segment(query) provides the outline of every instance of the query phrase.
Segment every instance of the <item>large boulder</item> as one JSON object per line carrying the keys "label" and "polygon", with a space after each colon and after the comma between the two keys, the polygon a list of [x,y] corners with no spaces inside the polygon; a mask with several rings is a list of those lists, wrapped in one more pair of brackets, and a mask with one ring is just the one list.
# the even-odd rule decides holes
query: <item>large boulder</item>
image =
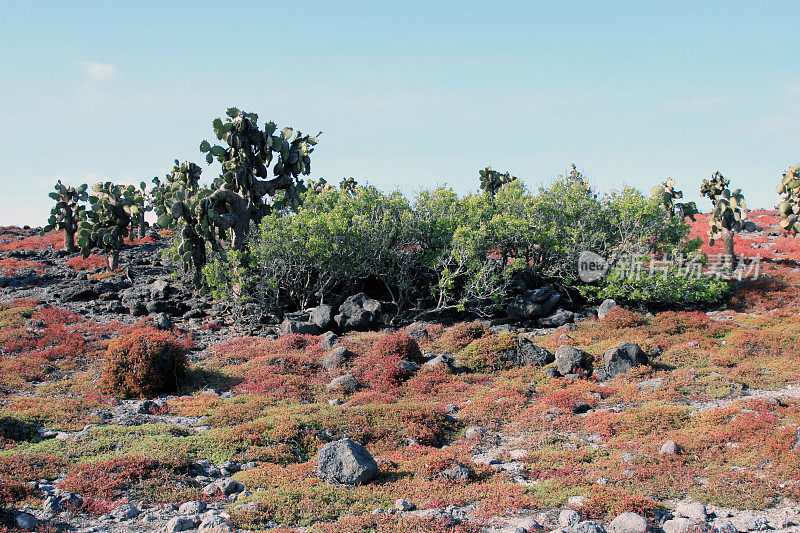
{"label": "large boulder", "polygon": [[323,368],[329,372],[331,372],[342,367],[348,361],[354,357],[354,355],[350,350],[343,346],[339,345],[334,347],[323,357],[322,364]]}
{"label": "large boulder", "polygon": [[607,299],[602,302],[598,308],[597,315],[598,313],[598,318],[602,320],[613,308],[617,307],[616,301],[612,299]]}
{"label": "large boulder", "polygon": [[609,533],[648,533],[650,528],[645,518],[636,513],[630,512],[626,512],[619,515],[612,520],[608,529]]}
{"label": "large boulder", "polygon": [[61,299],[66,302],[90,301],[96,299],[98,295],[90,283],[86,281],[80,281],[64,286],[61,290]]}
{"label": "large boulder", "polygon": [[587,373],[591,370],[590,361],[590,356],[582,350],[566,345],[561,345],[557,350],[555,354],[555,360],[558,371],[561,375]]}
{"label": "large boulder", "polygon": [[544,366],[554,361],[554,355],[546,349],[536,345],[529,339],[523,336],[518,336],[515,347],[504,355],[504,359],[512,361],[515,366]]}
{"label": "large boulder", "polygon": [[296,318],[288,317],[279,325],[279,333],[282,335],[296,334],[305,335],[315,335],[319,334],[319,329],[317,325],[309,321]]}
{"label": "large boulder", "polygon": [[646,354],[637,344],[631,343],[623,343],[618,347],[607,350],[604,354],[604,366],[607,377],[612,378],[619,375],[627,373],[630,369],[641,365],[645,365],[649,362]]}
{"label": "large boulder", "polygon": [[369,452],[360,444],[348,438],[325,444],[320,448],[318,454],[318,464],[321,475],[326,479],[340,483],[352,485],[365,483],[374,479],[379,475],[378,465]]}
{"label": "large boulder", "polygon": [[365,331],[374,327],[378,322],[382,305],[376,300],[370,298],[363,292],[349,297],[340,306],[337,315],[333,318],[341,331],[352,330]]}
{"label": "large boulder", "polygon": [[568,323],[574,322],[575,314],[574,312],[563,309],[557,309],[555,312],[545,317],[539,319],[539,325],[542,327],[550,328],[563,326]]}
{"label": "large boulder", "polygon": [[333,317],[333,310],[332,306],[325,304],[321,305],[309,310],[309,317],[308,321],[316,326],[321,331],[328,329],[332,323]]}
{"label": "large boulder", "polygon": [[537,289],[527,291],[523,294],[513,298],[508,302],[506,311],[509,318],[516,320],[525,320],[543,317],[549,315],[556,309],[561,297],[554,285],[547,285]]}
{"label": "large boulder", "polygon": [[337,390],[343,390],[347,392],[354,392],[360,388],[360,384],[356,378],[352,374],[348,373],[334,379],[326,385],[327,388]]}

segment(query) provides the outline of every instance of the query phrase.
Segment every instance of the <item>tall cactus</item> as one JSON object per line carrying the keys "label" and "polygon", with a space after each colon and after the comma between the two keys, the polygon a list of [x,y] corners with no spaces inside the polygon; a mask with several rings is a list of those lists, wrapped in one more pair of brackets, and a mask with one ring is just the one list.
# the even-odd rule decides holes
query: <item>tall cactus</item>
{"label": "tall cactus", "polygon": [[131,240],[144,238],[146,233],[147,223],[145,219],[146,213],[152,211],[153,207],[146,189],[147,184],[143,181],[139,184],[139,189],[134,189],[132,203],[139,208],[135,210],[132,210],[130,232],[129,236]]}
{"label": "tall cactus", "polygon": [[80,222],[85,219],[86,207],[78,203],[87,201],[87,184],[82,184],[76,188],[64,184],[59,180],[54,187],[55,191],[48,194],[57,203],[51,210],[47,225],[40,231],[41,235],[54,229],[64,230],[64,242],[66,250],[71,253],[77,251],[75,243],[75,236]]}
{"label": "tall cactus", "polygon": [[339,184],[340,190],[353,194],[356,192],[358,185],[357,181],[353,177],[349,177],[341,180]]}
{"label": "tall cactus", "polygon": [[744,197],[739,188],[731,192],[728,187],[730,183],[729,179],[724,178],[720,172],[715,172],[709,180],[703,180],[700,191],[702,195],[707,197],[712,201],[713,209],[709,222],[709,245],[713,246],[716,239],[723,239],[723,253],[726,266],[731,266],[735,260],[734,243],[734,234],[743,229],[746,216],[746,207]]}
{"label": "tall cactus", "polygon": [[689,217],[694,222],[695,216],[698,212],[695,202],[686,202],[688,203],[677,202],[674,200],[683,198],[683,192],[675,189],[675,179],[669,178],[660,185],[653,187],[650,194],[661,201],[662,205],[667,213],[667,217],[672,218],[677,216],[683,218]]}
{"label": "tall cactus", "polygon": [[193,283],[199,290],[202,286],[202,269],[207,261],[206,243],[210,244],[213,250],[224,253],[214,234],[214,228],[205,215],[206,206],[203,202],[212,193],[210,189],[198,186],[202,169],[193,162],[175,160],[172,172],[167,175],[163,184],[157,177],[153,180],[156,185],[154,189],[155,207],[159,226],[172,229],[180,228],[178,250],[179,259],[185,271],[194,270]]}
{"label": "tall cactus", "polygon": [[[298,176],[310,174],[310,157],[318,137],[305,135],[288,127],[278,132],[275,123],[269,121],[262,130],[258,127],[256,114],[244,112],[236,108],[228,108],[225,122],[218,118],[212,122],[217,139],[226,145],[212,145],[207,141],[201,142],[200,147],[210,165],[215,159],[222,164],[222,176],[214,183],[219,187],[203,201],[202,215],[224,240],[231,231],[231,247],[235,250],[243,249],[248,239],[251,221],[257,223],[274,208],[282,208],[288,205],[299,205],[300,199],[296,188]],[[268,180],[268,165],[272,164],[274,155],[278,155],[272,169],[274,177]],[[263,197],[268,195],[273,199],[268,204]],[[276,197],[278,191],[285,191],[282,198]]]}
{"label": "tall cactus", "polygon": [[163,182],[157,177],[153,178],[154,186],[150,193],[151,201],[153,205],[159,226],[166,229],[175,229],[178,223],[177,219],[172,217],[171,210],[174,203],[178,201],[191,201],[200,191],[199,180],[203,170],[195,163],[187,161],[180,162],[176,158],[171,172],[167,174]]}
{"label": "tall cactus", "polygon": [[504,184],[509,183],[517,179],[508,172],[503,173],[494,170],[490,167],[486,167],[485,169],[479,171],[481,189],[489,195],[493,204],[498,191]]}
{"label": "tall cactus", "polygon": [[136,220],[141,209],[136,187],[132,185],[124,186],[106,182],[94,184],[93,189],[94,194],[90,196],[91,210],[86,212],[86,219],[79,224],[77,235],[77,243],[84,257],[88,256],[93,249],[100,249],[108,255],[108,263],[109,269],[114,270],[118,267],[120,250],[124,247],[124,239],[129,233],[132,220]]}
{"label": "tall cactus", "polygon": [[781,217],[780,226],[790,235],[794,237],[800,234],[800,163],[789,168],[783,175],[781,183],[777,188],[776,192],[780,195],[782,201],[779,205],[779,212]]}

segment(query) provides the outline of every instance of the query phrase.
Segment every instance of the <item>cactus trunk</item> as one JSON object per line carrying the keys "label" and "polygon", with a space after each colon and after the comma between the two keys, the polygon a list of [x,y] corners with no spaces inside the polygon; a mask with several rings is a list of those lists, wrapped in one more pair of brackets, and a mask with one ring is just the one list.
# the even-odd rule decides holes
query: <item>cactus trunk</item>
{"label": "cactus trunk", "polygon": [[723,227],[722,233],[724,265],[729,268],[733,268],[736,258],[734,248],[734,232]]}
{"label": "cactus trunk", "polygon": [[119,251],[114,249],[109,255],[107,260],[108,262],[109,271],[113,271],[117,269],[119,264]]}
{"label": "cactus trunk", "polygon": [[77,251],[77,246],[76,248],[74,236],[75,236],[75,231],[68,229],[64,229],[64,242],[65,248],[69,253],[73,253]]}

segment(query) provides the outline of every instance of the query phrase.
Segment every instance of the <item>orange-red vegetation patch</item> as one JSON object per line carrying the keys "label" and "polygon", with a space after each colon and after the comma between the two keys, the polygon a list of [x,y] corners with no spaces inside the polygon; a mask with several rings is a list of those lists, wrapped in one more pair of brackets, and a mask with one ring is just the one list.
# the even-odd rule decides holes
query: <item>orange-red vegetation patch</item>
{"label": "orange-red vegetation patch", "polygon": [[175,392],[188,371],[184,345],[173,334],[150,327],[144,327],[122,335],[109,343],[105,356],[105,365],[103,369],[102,386],[107,392],[124,397],[153,397],[164,392]]}
{"label": "orange-red vegetation patch", "polygon": [[44,263],[13,258],[0,258],[0,271],[6,276],[14,276],[19,270],[31,268],[36,270],[37,273],[41,274],[47,266]]}
{"label": "orange-red vegetation patch", "polygon": [[42,236],[34,232],[15,227],[0,227],[0,251],[25,250],[64,249],[64,236],[62,231],[51,231]]}
{"label": "orange-red vegetation patch", "polygon": [[66,265],[77,271],[92,270],[98,268],[105,268],[108,264],[107,260],[95,254],[91,254],[85,258],[79,255],[80,256],[73,257],[66,261]]}

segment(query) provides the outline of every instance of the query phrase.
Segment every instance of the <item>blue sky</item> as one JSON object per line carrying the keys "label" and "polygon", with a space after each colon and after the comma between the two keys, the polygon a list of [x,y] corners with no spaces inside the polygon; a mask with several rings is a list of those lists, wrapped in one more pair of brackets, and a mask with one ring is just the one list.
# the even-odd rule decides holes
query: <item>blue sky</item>
{"label": "blue sky", "polygon": [[[462,193],[477,186],[478,169],[487,165],[514,173],[536,188],[575,163],[602,191],[628,184],[648,190],[655,182],[673,176],[689,198],[696,199],[700,181],[718,169],[743,190],[751,207],[772,207],[781,172],[800,159],[800,42],[791,26],[800,18],[799,2],[278,2],[61,2],[5,3],[0,23],[0,224],[44,224],[49,208],[48,193],[57,178],[73,183],[105,180],[135,182],[166,173],[175,157],[200,162],[199,141],[212,138],[211,121],[233,105],[309,133],[324,132],[312,160],[312,177],[337,182],[348,175],[386,189],[414,190],[446,183]],[[217,170],[211,166],[203,175],[210,180]]]}

